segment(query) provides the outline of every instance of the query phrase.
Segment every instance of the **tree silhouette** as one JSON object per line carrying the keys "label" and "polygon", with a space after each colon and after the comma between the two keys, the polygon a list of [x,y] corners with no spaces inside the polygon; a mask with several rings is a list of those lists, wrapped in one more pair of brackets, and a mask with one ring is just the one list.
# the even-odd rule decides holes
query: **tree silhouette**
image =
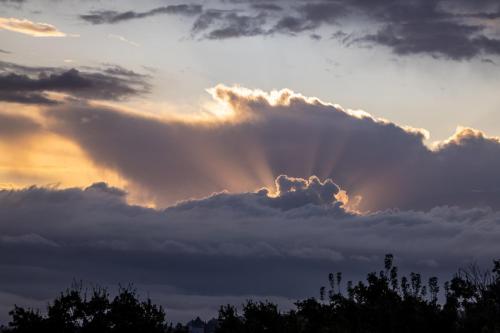
{"label": "tree silhouette", "polygon": [[438,303],[440,287],[437,277],[430,277],[425,284],[421,275],[413,272],[406,276],[399,276],[397,267],[393,265],[393,256],[389,254],[384,258],[384,269],[367,275],[366,281],[353,282],[347,280],[346,289],[342,289],[342,273],[332,273],[328,275],[328,287],[320,287],[319,300],[312,298],[296,302],[296,309],[281,314],[274,304],[249,301],[243,306],[243,314],[239,317],[235,307],[229,306],[221,308],[219,315],[219,328],[217,332],[279,332],[302,333],[373,333],[382,332],[386,333],[439,332],[500,332],[500,261],[495,261],[493,271],[487,274],[481,272],[475,267],[459,271],[451,281],[445,284],[446,302],[442,305]]}
{"label": "tree silhouette", "polygon": [[[500,261],[495,261],[491,271],[482,271],[475,265],[462,269],[449,281],[444,284],[444,302],[439,302],[440,286],[437,277],[430,277],[425,284],[421,274],[415,273],[400,277],[392,255],[386,255],[383,270],[367,274],[366,280],[357,282],[347,281],[343,288],[341,272],[328,275],[328,287],[321,287],[319,299],[311,298],[296,302],[294,309],[282,313],[274,303],[248,300],[242,307],[240,315],[236,306],[228,305],[220,307],[218,318],[205,327],[205,333],[241,333],[409,333],[415,332],[486,333],[500,333]],[[180,324],[175,327],[166,324],[164,310],[149,299],[141,301],[133,287],[120,288],[117,296],[112,299],[106,289],[94,287],[88,296],[81,286],[76,286],[60,294],[48,307],[46,316],[37,311],[16,306],[10,313],[12,319],[8,327],[0,331],[12,333],[79,333],[83,332],[104,333],[124,332],[175,333],[188,332],[188,328]]]}
{"label": "tree silhouette", "polygon": [[5,332],[20,333],[28,333],[33,332],[42,333],[47,332],[56,333],[98,333],[113,333],[118,332],[122,333],[143,332],[153,333],[176,332],[185,332],[184,327],[180,326],[173,328],[165,323],[165,313],[162,307],[152,303],[150,299],[140,301],[136,292],[132,287],[120,288],[117,296],[112,299],[106,289],[100,288],[93,288],[89,297],[81,286],[75,286],[60,294],[48,307],[47,315],[43,316],[37,311],[15,306],[10,313],[12,319]]}

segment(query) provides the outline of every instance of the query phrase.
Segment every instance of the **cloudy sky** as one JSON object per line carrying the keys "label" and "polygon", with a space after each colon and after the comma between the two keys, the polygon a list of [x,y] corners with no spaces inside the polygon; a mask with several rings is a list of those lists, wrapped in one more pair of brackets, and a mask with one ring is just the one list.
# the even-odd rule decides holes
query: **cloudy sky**
{"label": "cloudy sky", "polygon": [[449,278],[456,268],[474,262],[486,265],[500,253],[500,5],[497,0],[317,0],[194,0],[189,2],[109,0],[0,0],[0,305],[0,324],[13,304],[40,306],[74,281],[112,286],[133,281],[140,291],[166,306],[170,320],[186,320],[198,314],[205,318],[213,316],[221,303],[238,303],[249,297],[268,298],[288,307],[296,298],[316,295],[328,272],[342,270],[354,280],[379,267],[384,254],[392,251],[404,271],[417,270]]}

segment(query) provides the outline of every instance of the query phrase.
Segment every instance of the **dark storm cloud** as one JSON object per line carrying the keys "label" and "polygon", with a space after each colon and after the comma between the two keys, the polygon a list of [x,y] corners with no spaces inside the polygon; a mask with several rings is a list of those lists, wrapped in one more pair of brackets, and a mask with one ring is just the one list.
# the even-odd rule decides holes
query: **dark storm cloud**
{"label": "dark storm cloud", "polygon": [[[339,190],[335,183],[282,177],[278,182],[281,193],[276,197],[268,197],[263,191],[234,194],[218,194],[205,199],[189,201],[163,211],[128,205],[123,191],[100,182],[84,189],[31,188],[0,191],[0,296],[0,309],[7,309],[15,303],[41,306],[76,279],[100,285],[114,285],[131,282],[166,306],[169,318],[176,321],[183,312],[185,320],[200,311],[215,316],[218,305],[229,302],[237,304],[250,294],[285,302],[300,297],[316,296],[319,286],[324,284],[328,272],[341,270],[348,274],[345,278],[363,278],[366,272],[379,268],[384,254],[389,251],[394,253],[404,273],[410,269],[428,272],[449,278],[456,268],[476,259],[481,264],[488,264],[500,250],[498,239],[500,233],[499,214],[488,209],[435,208],[427,212],[407,211],[387,211],[365,216],[344,212],[330,196]],[[280,207],[273,207],[273,203],[298,191],[315,200],[288,200]]]}
{"label": "dark storm cloud", "polygon": [[[499,18],[500,6],[496,1],[490,0],[475,2],[452,2],[444,0],[426,0],[404,1],[385,0],[375,1],[325,1],[309,2],[297,0],[298,1],[279,1],[261,4],[248,1],[247,16],[252,12],[258,12],[265,20],[262,25],[261,34],[265,35],[282,33],[296,35],[304,32],[309,33],[323,27],[338,29],[340,25],[360,21],[376,30],[374,33],[364,34],[359,31],[352,31],[353,36],[360,35],[349,40],[346,44],[351,45],[364,42],[388,47],[395,53],[400,55],[423,54],[456,60],[469,59],[483,54],[494,55],[500,54],[500,39],[498,39],[499,29],[491,31],[483,20],[495,20]],[[212,36],[211,32],[233,24],[224,16],[219,16],[206,25],[206,36],[219,39],[235,37],[242,37],[255,34],[225,34]],[[280,10],[276,10],[273,6],[279,6]],[[241,6],[242,2],[234,2]]]}
{"label": "dark storm cloud", "polygon": [[382,45],[389,46],[396,54],[405,55],[423,53],[437,56],[442,55],[454,60],[468,59],[481,54],[500,54],[500,40],[494,40],[484,37],[472,37],[483,29],[480,27],[463,25],[447,22],[429,22],[427,25],[420,22],[414,22],[395,25],[388,25],[373,35],[367,35],[360,40],[372,42]]}
{"label": "dark storm cloud", "polygon": [[476,9],[468,7],[469,14],[461,14],[462,8],[458,7],[453,10],[452,5],[445,1],[422,1],[391,3],[387,8],[384,4],[374,11],[374,18],[384,25],[375,33],[364,36],[355,41],[367,41],[388,47],[398,55],[427,54],[434,56],[440,56],[456,60],[469,59],[483,54],[500,55],[500,39],[497,39],[499,31],[493,32],[497,35],[488,35],[487,28],[484,23],[469,20],[465,18],[484,16],[484,14],[478,14],[474,11],[487,7],[494,3],[490,1],[476,4]]}
{"label": "dark storm cloud", "polygon": [[101,69],[89,68],[83,70],[73,69],[22,66],[5,62],[0,62],[0,101],[28,104],[53,104],[58,103],[45,93],[50,92],[56,92],[67,93],[76,97],[97,99],[118,100],[131,96],[146,93],[149,89],[146,76],[114,66]]}
{"label": "dark storm cloud", "polygon": [[288,91],[277,92],[273,98],[261,93],[219,86],[213,92],[216,98],[235,114],[233,119],[223,120],[184,122],[143,117],[110,109],[90,107],[84,104],[53,108],[45,114],[54,126],[52,130],[77,142],[95,163],[115,170],[153,197],[160,206],[191,197],[202,197],[214,192],[225,190],[236,192],[249,191],[271,183],[280,174],[306,178],[312,175],[334,179],[353,196],[362,196],[360,209],[375,210],[388,208],[415,209],[428,209],[440,205],[457,205],[468,207],[483,205],[500,208],[500,144],[497,138],[488,138],[482,132],[462,128],[448,141],[431,150],[423,143],[424,137],[421,131],[402,127],[387,121],[378,120],[362,113],[353,113],[336,106],[305,98]]}
{"label": "dark storm cloud", "polygon": [[484,19],[488,19],[493,20],[500,19],[500,11],[498,12],[483,13],[467,14],[464,16],[469,17]]}
{"label": "dark storm cloud", "polygon": [[261,3],[251,3],[248,10],[237,9],[231,10],[220,10],[208,9],[198,16],[197,20],[193,23],[192,33],[197,34],[202,33],[203,37],[210,39],[222,39],[281,33],[293,34],[305,31],[311,31],[319,27],[323,24],[334,24],[340,16],[345,14],[344,8],[334,3],[311,3],[301,4],[297,7],[294,7],[293,13],[273,3]]}
{"label": "dark storm cloud", "polygon": [[145,18],[147,17],[165,14],[191,16],[199,14],[202,12],[202,5],[190,4],[180,4],[178,5],[172,5],[155,8],[145,12],[127,11],[122,12],[102,10],[103,11],[93,11],[87,14],[79,16],[82,19],[93,24],[113,24],[129,20]]}
{"label": "dark storm cloud", "polygon": [[[186,4],[165,6],[142,12],[131,11],[98,10],[79,17],[93,24],[114,23],[162,14],[172,14],[196,16],[190,33],[203,39],[219,40],[244,37],[278,35],[298,35],[305,34],[315,39],[321,39],[323,33],[329,29],[329,34],[349,26],[349,38],[343,41],[345,45],[352,46],[360,44],[367,44],[387,47],[397,55],[407,55],[422,54],[454,60],[465,60],[484,55],[500,55],[500,41],[497,21],[500,17],[500,4],[495,0],[473,1],[425,0],[400,1],[390,0],[379,0],[375,1],[357,0],[307,1],[303,0],[257,1],[223,1],[217,5]],[[352,26],[359,26],[361,22],[363,27],[357,30]]]}
{"label": "dark storm cloud", "polygon": [[283,9],[282,7],[276,4],[272,3],[253,3],[251,6],[255,9],[259,10],[274,11],[282,11]]}
{"label": "dark storm cloud", "polygon": [[[398,55],[423,54],[455,60],[464,60],[483,55],[500,55],[500,41],[497,21],[500,13],[500,5],[496,0],[474,1],[420,0],[406,1],[384,0],[373,1],[355,0],[320,1],[284,0],[269,2],[241,1],[226,1],[217,8],[205,8],[196,19],[193,25],[192,33],[206,39],[225,39],[260,35],[264,36],[281,34],[292,35],[306,34],[317,39],[321,38],[322,28],[338,30],[344,26],[355,26],[362,21],[364,28],[350,31],[350,38],[344,41],[345,45],[368,44],[387,47]],[[366,33],[367,28],[374,32]]]}
{"label": "dark storm cloud", "polygon": [[[58,102],[47,97],[42,93],[34,92],[36,93],[21,91],[23,92],[15,91],[0,91],[0,101],[7,102],[25,104],[44,105],[48,105],[55,104]],[[3,81],[0,77],[0,84],[2,80]]]}
{"label": "dark storm cloud", "polygon": [[298,33],[304,31],[310,31],[319,28],[322,24],[330,25],[339,23],[338,18],[346,16],[346,9],[342,5],[330,2],[323,2],[321,3],[308,3],[298,6],[297,11],[298,14],[294,16],[286,16],[280,19],[271,30],[272,33],[281,32]]}
{"label": "dark storm cloud", "polygon": [[195,34],[200,31],[204,30],[209,26],[213,26],[214,22],[223,22],[222,24],[218,24],[218,26],[207,33],[204,37],[210,39],[223,39],[237,37],[247,37],[261,35],[265,32],[262,28],[266,21],[266,16],[263,14],[258,14],[254,16],[243,15],[235,12],[215,11],[207,11],[198,17],[193,26],[192,30]]}
{"label": "dark storm cloud", "polygon": [[0,4],[14,4],[18,5],[16,4],[21,4],[27,1],[25,0],[0,0]]}

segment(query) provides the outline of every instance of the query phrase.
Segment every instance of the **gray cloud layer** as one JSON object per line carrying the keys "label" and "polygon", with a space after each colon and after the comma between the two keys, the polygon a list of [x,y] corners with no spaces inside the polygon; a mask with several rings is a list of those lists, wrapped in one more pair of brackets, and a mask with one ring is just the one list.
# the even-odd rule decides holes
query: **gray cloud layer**
{"label": "gray cloud layer", "polygon": [[164,211],[159,211],[126,204],[124,191],[100,183],[81,189],[31,188],[0,192],[0,296],[0,309],[7,309],[13,302],[43,306],[44,300],[54,296],[75,279],[107,285],[133,282],[157,300],[167,305],[167,311],[174,314],[173,320],[190,317],[197,311],[214,315],[218,304],[227,301],[238,302],[247,295],[278,298],[281,302],[298,297],[314,296],[330,270],[344,270],[350,278],[361,278],[366,271],[378,268],[384,253],[393,251],[404,272],[410,269],[426,272],[430,269],[441,276],[449,277],[456,268],[476,259],[481,264],[486,264],[499,253],[500,215],[489,209],[462,209],[450,207],[435,208],[427,212],[409,211],[386,211],[368,215],[358,215],[345,212],[333,196],[339,187],[330,181],[292,179],[282,176],[277,182],[280,191],[278,197],[270,197],[263,191],[236,194],[222,193],[204,199],[185,202]]}
{"label": "gray cloud layer", "polygon": [[109,67],[102,69],[87,69],[83,70],[73,69],[37,67],[28,67],[0,61],[0,101],[13,102],[27,104],[53,104],[58,103],[49,97],[45,92],[56,92],[67,93],[77,97],[97,99],[118,100],[126,97],[146,93],[149,89],[146,76],[118,67]]}
{"label": "gray cloud layer", "polygon": [[[334,36],[345,27],[362,24],[364,28],[346,33],[345,45],[362,44],[387,46],[395,53],[400,55],[423,54],[457,60],[469,59],[482,55],[500,55],[500,44],[498,22],[500,15],[500,4],[495,0],[474,1],[420,0],[405,1],[389,0],[366,1],[362,0],[349,1],[345,0],[316,1],[312,2],[303,0],[247,1],[228,1],[205,8],[194,5],[182,5],[157,8],[146,12],[129,12],[99,11],[80,16],[92,24],[112,23],[164,13],[198,15],[192,27],[193,35],[209,39],[221,39],[282,34],[289,35],[297,35],[306,33],[319,39],[327,30],[326,37]],[[170,10],[170,7],[179,7],[178,11]]]}
{"label": "gray cloud layer", "polygon": [[133,183],[151,194],[158,204],[163,205],[191,197],[202,197],[214,192],[225,190],[236,192],[249,191],[272,183],[273,179],[281,174],[305,178],[311,175],[334,179],[353,196],[362,195],[360,209],[373,210],[390,208],[413,209],[427,209],[441,205],[460,205],[466,207],[486,205],[499,209],[500,181],[500,142],[472,129],[461,129],[448,141],[431,151],[424,143],[421,132],[367,116],[350,113],[337,106],[326,104],[284,91],[275,95],[276,102],[262,94],[248,94],[240,90],[219,86],[213,94],[235,114],[235,119],[209,122],[186,122],[154,119],[104,108],[92,108],[84,104],[53,108],[45,113],[53,125],[52,130],[75,141],[97,164],[116,170]]}

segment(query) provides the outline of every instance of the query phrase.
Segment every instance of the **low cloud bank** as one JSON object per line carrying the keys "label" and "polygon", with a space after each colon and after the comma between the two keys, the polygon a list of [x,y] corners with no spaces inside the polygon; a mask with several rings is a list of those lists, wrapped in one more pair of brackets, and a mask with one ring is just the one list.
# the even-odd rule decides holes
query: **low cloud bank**
{"label": "low cloud bank", "polygon": [[[145,292],[158,297],[177,318],[186,318],[197,309],[204,308],[204,313],[215,313],[217,305],[228,299],[242,299],[247,295],[275,297],[285,303],[295,298],[316,295],[318,287],[323,284],[327,273],[334,270],[343,270],[350,278],[361,278],[365,272],[376,268],[386,252],[394,253],[403,270],[431,271],[443,277],[449,277],[455,269],[475,260],[486,265],[499,254],[500,216],[498,212],[485,208],[464,209],[456,207],[437,207],[427,211],[407,211],[391,210],[365,215],[346,211],[335,195],[340,188],[331,180],[298,179],[282,176],[277,181],[279,188],[238,194],[218,193],[204,199],[187,201],[162,211],[126,204],[126,192],[100,182],[84,189],[75,188],[67,189],[33,187],[19,190],[4,190],[0,192],[0,238],[1,294],[10,295],[0,303],[0,308],[7,308],[15,300],[36,304],[52,297],[75,279],[105,285],[134,282]],[[189,306],[176,301],[189,295]]]}

